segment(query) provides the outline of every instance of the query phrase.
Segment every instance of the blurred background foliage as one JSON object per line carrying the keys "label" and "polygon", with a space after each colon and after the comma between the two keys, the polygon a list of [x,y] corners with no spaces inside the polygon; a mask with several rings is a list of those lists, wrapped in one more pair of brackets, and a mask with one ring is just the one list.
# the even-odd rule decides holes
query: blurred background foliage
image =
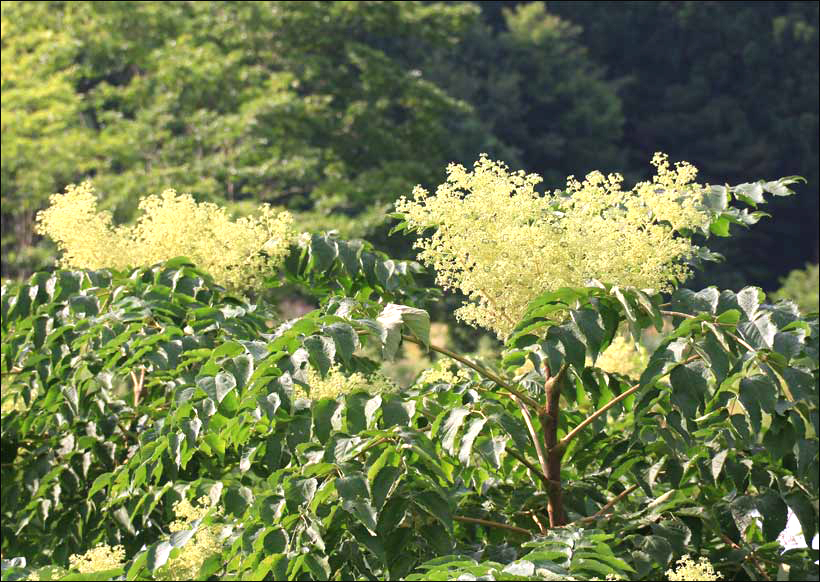
{"label": "blurred background foliage", "polygon": [[820,300],[820,286],[817,281],[820,281],[820,266],[808,264],[805,269],[797,269],[790,272],[788,276],[781,280],[782,287],[772,294],[773,298],[777,300],[784,299],[789,299],[795,302],[803,312],[814,312],[818,311]]}
{"label": "blurred background foliage", "polygon": [[[410,239],[387,236],[389,204],[418,183],[434,188],[451,160],[470,165],[481,152],[544,177],[547,188],[561,187],[567,174],[582,175],[591,170],[622,171],[630,181],[645,177],[653,151],[663,151],[699,166],[702,181],[733,183],[798,174],[808,178],[795,197],[778,199],[769,210],[774,216],[718,248],[728,259],[701,276],[705,282],[736,289],[751,283],[773,292],[790,271],[818,261],[818,3],[808,2],[341,2],[2,2],[2,277],[19,278],[51,263],[55,249],[33,233],[34,216],[53,192],[90,177],[118,222],[132,219],[139,197],[169,188],[228,205],[240,215],[263,201],[293,210],[300,230],[338,229],[342,237],[362,237],[397,256],[410,255]],[[816,296],[817,268],[807,274]]]}

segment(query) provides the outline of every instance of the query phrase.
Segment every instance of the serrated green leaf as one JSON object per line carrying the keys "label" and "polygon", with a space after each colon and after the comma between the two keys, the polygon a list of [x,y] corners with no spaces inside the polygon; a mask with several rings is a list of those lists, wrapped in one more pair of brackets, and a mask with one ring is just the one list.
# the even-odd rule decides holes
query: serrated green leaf
{"label": "serrated green leaf", "polygon": [[335,342],[331,338],[323,336],[314,335],[304,339],[303,344],[309,355],[309,359],[312,366],[320,373],[322,377],[326,376],[334,361],[336,349]]}
{"label": "serrated green leaf", "polygon": [[749,416],[753,431],[756,433],[760,433],[762,419],[761,410],[770,414],[774,412],[776,389],[769,378],[764,375],[756,375],[748,377],[742,378],[740,382],[739,393],[740,400]]}
{"label": "serrated green leaf", "polygon": [[334,323],[322,328],[322,332],[333,339],[337,353],[346,365],[350,364],[353,353],[359,346],[358,336],[352,326],[342,323]]}
{"label": "serrated green leaf", "polygon": [[438,520],[445,528],[450,535],[453,535],[453,520],[449,504],[437,492],[431,491],[424,491],[416,494],[413,499],[416,504]]}
{"label": "serrated green leaf", "polygon": [[673,369],[669,376],[672,389],[671,402],[680,408],[686,418],[696,418],[699,407],[703,404],[705,395],[708,391],[708,383],[709,371],[702,362],[698,360],[682,366],[678,366]]}
{"label": "serrated green leaf", "polygon": [[168,541],[163,541],[148,548],[146,566],[152,574],[167,563],[168,558],[173,547]]}
{"label": "serrated green leaf", "polygon": [[474,418],[465,432],[462,438],[461,444],[458,455],[458,460],[466,466],[470,466],[473,444],[488,420],[485,418]]}
{"label": "serrated green leaf", "polygon": [[754,287],[746,287],[737,293],[737,302],[746,315],[747,319],[753,320],[761,304],[765,299],[765,294],[761,289]]}
{"label": "serrated green leaf", "polygon": [[772,541],[777,539],[780,534],[786,527],[788,514],[787,506],[780,495],[775,490],[769,490],[758,496],[756,500],[757,508],[763,520],[763,533],[766,541]]}
{"label": "serrated green leaf", "polygon": [[727,456],[729,452],[727,449],[725,449],[718,452],[712,457],[710,465],[713,478],[716,484],[724,465]]}
{"label": "serrated green leaf", "polygon": [[324,398],[313,403],[312,410],[314,425],[314,433],[322,444],[326,443],[332,430],[341,428],[341,420],[342,404],[331,398]]}
{"label": "serrated green leaf", "polygon": [[441,440],[442,448],[450,454],[454,454],[454,444],[456,436],[465,419],[470,413],[469,409],[461,407],[457,407],[448,411],[441,426],[439,433]]}

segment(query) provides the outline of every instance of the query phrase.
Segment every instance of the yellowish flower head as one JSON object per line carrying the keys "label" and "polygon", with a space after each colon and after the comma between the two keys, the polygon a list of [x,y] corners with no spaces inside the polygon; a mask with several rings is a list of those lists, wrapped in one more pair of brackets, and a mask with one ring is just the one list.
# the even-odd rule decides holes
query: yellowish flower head
{"label": "yellowish flower head", "polygon": [[615,373],[632,378],[638,378],[647,366],[649,359],[649,355],[646,348],[625,337],[618,335],[613,340],[609,347],[599,356],[595,363],[598,368],[610,373]]}
{"label": "yellowish flower head", "polygon": [[[379,392],[395,390],[395,386],[386,378],[380,375],[374,375],[367,377],[360,373],[356,372],[346,376],[338,364],[331,367],[326,376],[322,378],[318,371],[309,368],[307,382],[310,387],[310,398],[316,400],[324,398],[336,398],[357,390],[365,390],[371,392]],[[296,386],[294,393],[295,397],[307,398],[309,394],[300,386]]]}
{"label": "yellowish flower head", "polygon": [[[159,570],[155,577],[159,580],[196,580],[203,562],[211,556],[220,552],[223,544],[220,534],[221,527],[212,525],[199,527],[193,537],[181,550],[179,554]],[[198,508],[186,499],[176,502],[173,507],[176,518],[169,526],[171,532],[183,531],[192,528],[192,523],[208,514],[212,504],[209,496],[202,496],[197,500]],[[221,507],[215,513],[221,514]]]}
{"label": "yellowish flower head", "polygon": [[90,573],[109,570],[121,567],[125,564],[125,551],[123,546],[119,545],[112,547],[105,544],[101,544],[80,555],[76,554],[69,556],[70,569],[82,573]]}
{"label": "yellowish flower head", "polygon": [[684,162],[671,167],[666,156],[657,153],[652,163],[658,171],[651,181],[642,182],[629,190],[622,189],[622,175],[592,172],[581,182],[569,176],[566,190],[542,196],[534,190],[541,176],[510,171],[505,164],[481,156],[471,172],[456,163],[448,166],[446,180],[433,195],[418,185],[411,200],[403,197],[395,204],[410,229],[420,232],[433,228],[432,234],[417,241],[418,259],[437,270],[437,281],[446,289],[459,289],[470,300],[455,313],[464,322],[492,330],[502,339],[513,329],[530,301],[543,292],[566,286],[585,286],[593,279],[612,284],[666,291],[685,280],[690,271],[683,263],[696,251],[692,242],[679,231],[703,227],[709,218],[700,209],[703,187],[694,181],[698,170]]}
{"label": "yellowish flower head", "polygon": [[715,581],[723,578],[722,574],[715,572],[713,566],[705,557],[701,557],[698,562],[694,562],[690,556],[686,555],[678,560],[676,568],[667,570],[666,574],[669,580],[673,582],[680,581]]}
{"label": "yellowish flower head", "polygon": [[210,497],[203,495],[197,500],[198,506],[194,506],[191,502],[184,498],[174,503],[173,508],[176,520],[171,523],[169,527],[170,531],[175,532],[182,531],[189,528],[191,523],[206,516],[210,510],[212,503]]}
{"label": "yellowish flower head", "polygon": [[256,216],[232,220],[221,206],[210,203],[197,203],[191,196],[167,190],[160,196],[149,196],[141,200],[139,206],[142,214],[133,226],[113,226],[110,213],[97,210],[97,200],[90,182],[67,187],[65,194],[52,195],[50,207],[37,214],[38,232],[54,239],[62,252],[61,266],[72,268],[122,268],[148,265],[179,256],[186,256],[214,277],[215,281],[231,289],[240,290],[252,288],[267,274],[279,266],[286,256],[292,236],[291,228],[292,218],[288,212],[278,213],[265,204]]}
{"label": "yellowish flower head", "polygon": [[418,384],[431,384],[444,383],[453,385],[462,383],[471,379],[471,375],[468,370],[460,368],[455,372],[451,372],[449,362],[444,360],[439,360],[421,373],[417,381]]}

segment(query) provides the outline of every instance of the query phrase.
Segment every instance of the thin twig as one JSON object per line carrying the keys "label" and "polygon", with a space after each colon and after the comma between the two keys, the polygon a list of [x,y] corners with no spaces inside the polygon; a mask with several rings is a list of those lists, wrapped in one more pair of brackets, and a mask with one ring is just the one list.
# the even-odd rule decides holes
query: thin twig
{"label": "thin twig", "polygon": [[[757,352],[755,348],[738,336],[727,330],[724,332],[750,351]],[[661,314],[693,319],[697,316],[689,314],[673,311],[669,311],[661,310]],[[734,327],[734,324],[723,323],[716,321],[711,322],[712,323],[723,326],[729,326]]]}
{"label": "thin twig", "polygon": [[695,318],[696,316],[689,314],[684,313],[675,311],[660,310],[660,314],[666,315],[685,318],[690,319]]}
{"label": "thin twig", "polygon": [[2,372],[1,376],[8,376],[15,375],[19,374],[24,371],[24,368],[18,367],[12,367],[9,371],[5,372]]}
{"label": "thin twig", "polygon": [[141,372],[139,381],[133,369],[130,372],[133,384],[134,404],[135,409],[138,405],[142,390],[145,377],[145,368],[141,366]]}
{"label": "thin twig", "polygon": [[535,523],[538,527],[541,534],[546,535],[549,529],[539,518],[535,510],[523,510],[515,512],[518,515],[522,515],[530,517]]}
{"label": "thin twig", "polygon": [[546,487],[552,487],[553,485],[541,471],[538,467],[521,454],[516,451],[515,449],[507,448],[506,452],[523,464],[539,478]]}
{"label": "thin twig", "polygon": [[366,446],[353,457],[358,458],[372,448],[389,441],[391,437],[381,437],[381,438],[371,443]]}
{"label": "thin twig", "polygon": [[[745,559],[750,559],[754,566],[764,579],[764,580],[771,581],[771,579],[763,568],[759,563],[753,551],[751,552],[746,552],[744,558]],[[734,549],[743,550],[739,545],[734,542],[727,536],[722,532],[718,532],[723,541],[729,545]]]}
{"label": "thin twig", "polygon": [[544,451],[538,434],[535,429],[529,412],[522,402],[514,397],[515,402],[519,407],[521,411],[535,448],[541,467],[544,476],[549,483],[547,458]]}
{"label": "thin twig", "polygon": [[[639,382],[605,404],[584,420],[571,431],[556,445],[562,450],[587,426],[593,422],[611,408],[635,392],[642,386]],[[693,355],[676,365],[684,365],[700,357],[699,355]],[[664,373],[661,377],[668,375],[676,366]]]}
{"label": "thin twig", "polygon": [[638,488],[638,485],[633,485],[625,490],[614,498],[605,504],[601,509],[591,516],[584,517],[577,520],[571,525],[593,521],[608,512],[611,508],[630,494]]}
{"label": "thin twig", "polygon": [[532,531],[522,528],[498,522],[483,519],[460,516],[453,516],[453,519],[461,522],[478,524],[493,527],[505,529],[530,536],[534,535]]}
{"label": "thin twig", "polygon": [[99,308],[99,312],[102,313],[107,307],[113,295],[113,291],[107,291],[109,292],[104,292],[97,296],[99,300],[99,295],[106,295],[105,299]]}
{"label": "thin twig", "polygon": [[533,510],[530,514],[533,520],[539,528],[542,535],[547,535],[548,529],[542,522],[538,517],[537,513]]}
{"label": "thin twig", "polygon": [[763,359],[767,359],[762,354],[758,354],[757,349],[752,346],[747,342],[735,334],[727,330],[724,332],[746,348],[748,350],[756,354]]}
{"label": "thin twig", "polygon": [[118,427],[127,439],[130,439],[138,443],[139,441],[139,436],[135,433],[129,430],[118,420],[116,423]]}
{"label": "thin twig", "polygon": [[504,388],[532,408],[538,408],[538,403],[528,395],[522,392],[499,376],[491,371],[448,349],[434,344],[426,344],[420,340],[413,336],[403,334],[402,337],[405,341],[409,341],[418,345],[427,347],[431,350],[442,354],[462,363],[493,382]]}

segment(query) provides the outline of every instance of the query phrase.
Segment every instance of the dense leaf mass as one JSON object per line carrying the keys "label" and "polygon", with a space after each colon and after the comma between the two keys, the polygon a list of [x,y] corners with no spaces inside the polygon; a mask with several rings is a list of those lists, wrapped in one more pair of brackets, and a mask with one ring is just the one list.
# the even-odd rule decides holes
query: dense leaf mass
{"label": "dense leaf mass", "polygon": [[[798,548],[781,555],[778,539],[791,508],[809,541],[817,530],[818,320],[801,316],[792,303],[766,304],[760,291],[679,290],[668,303],[628,287],[564,288],[538,296],[508,339],[502,364],[493,372],[466,359],[465,372],[445,377],[428,375],[406,390],[385,392],[358,386],[333,398],[300,399],[294,389],[327,374],[368,375],[404,341],[429,342],[429,320],[422,309],[316,291],[322,308],[280,326],[271,305],[234,298],[183,259],[129,271],[61,271],[35,274],[26,284],[4,286],[2,295],[3,453],[3,554],[30,557],[29,565],[5,563],[10,577],[43,571],[101,543],[124,546],[127,560],[105,576],[162,577],[176,567],[203,577],[437,579],[467,574],[527,579],[617,577],[654,580],[684,554],[704,555],[727,576],[787,565],[793,580],[816,577],[816,551]],[[550,529],[545,508],[552,493],[538,467],[538,446],[530,437],[527,415],[499,384],[526,399],[542,400],[549,373],[562,367],[560,439],[565,526]],[[625,322],[635,333],[659,325],[666,316],[675,326],[653,353],[639,381],[602,370],[593,363]],[[222,511],[196,514],[182,527],[172,525],[180,505],[205,495]],[[307,283],[333,264],[311,259],[286,277]],[[512,375],[528,359],[533,365],[513,381]],[[350,243],[316,238],[339,249]]]}

